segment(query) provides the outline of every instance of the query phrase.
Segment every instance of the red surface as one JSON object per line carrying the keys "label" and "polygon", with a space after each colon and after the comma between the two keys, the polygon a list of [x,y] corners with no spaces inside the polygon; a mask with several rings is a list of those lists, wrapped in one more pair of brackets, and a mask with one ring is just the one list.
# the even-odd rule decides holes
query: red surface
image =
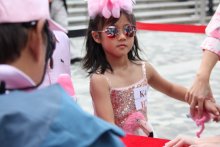
{"label": "red surface", "polygon": [[153,138],[141,136],[130,135],[126,135],[126,136],[122,138],[122,140],[126,146],[127,147],[163,147],[165,143],[169,141],[169,140],[157,138]]}
{"label": "red surface", "polygon": [[181,24],[165,24],[149,23],[137,22],[136,25],[138,30],[145,30],[162,31],[177,32],[194,33],[200,33],[204,34],[205,32],[205,30],[206,26],[204,25],[197,25]]}

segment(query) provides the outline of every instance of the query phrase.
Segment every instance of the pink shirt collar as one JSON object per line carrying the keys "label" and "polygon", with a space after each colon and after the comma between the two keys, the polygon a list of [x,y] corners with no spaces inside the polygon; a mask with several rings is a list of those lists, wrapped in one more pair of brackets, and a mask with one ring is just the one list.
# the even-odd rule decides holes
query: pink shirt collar
{"label": "pink shirt collar", "polygon": [[4,64],[0,64],[0,81],[4,81],[6,84],[6,88],[9,89],[24,88],[22,87],[34,86],[36,85],[32,79],[23,72],[20,70],[12,66]]}

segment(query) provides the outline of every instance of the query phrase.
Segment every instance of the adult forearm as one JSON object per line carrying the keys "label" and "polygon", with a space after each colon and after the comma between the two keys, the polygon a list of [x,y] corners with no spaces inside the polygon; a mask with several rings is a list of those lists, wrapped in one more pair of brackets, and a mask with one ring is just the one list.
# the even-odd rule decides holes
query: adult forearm
{"label": "adult forearm", "polygon": [[219,58],[217,54],[214,53],[207,50],[205,50],[203,54],[202,61],[196,76],[198,77],[196,78],[199,78],[203,80],[209,81],[212,70],[217,62]]}
{"label": "adult forearm", "polygon": [[201,138],[196,140],[196,144],[210,143],[220,143],[220,136],[215,136],[211,137]]}

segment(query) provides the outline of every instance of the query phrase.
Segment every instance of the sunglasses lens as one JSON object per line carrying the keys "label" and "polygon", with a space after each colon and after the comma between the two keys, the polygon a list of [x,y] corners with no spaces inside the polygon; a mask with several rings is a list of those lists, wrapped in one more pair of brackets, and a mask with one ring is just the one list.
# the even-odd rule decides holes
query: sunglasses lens
{"label": "sunglasses lens", "polygon": [[117,36],[116,35],[118,34],[118,32],[117,28],[113,26],[108,26],[110,27],[106,28],[105,32],[109,38],[113,38]]}
{"label": "sunglasses lens", "polygon": [[135,26],[133,26],[127,25],[129,26],[125,26],[124,30],[125,34],[129,37],[133,37],[135,34],[136,30]]}
{"label": "sunglasses lens", "polygon": [[[106,33],[109,38],[114,38],[119,34],[119,30],[114,26],[110,26],[106,28],[104,32]],[[131,25],[126,25],[128,26],[125,26],[123,30],[124,30],[124,34],[128,37],[133,37],[134,36],[136,31],[136,27]]]}

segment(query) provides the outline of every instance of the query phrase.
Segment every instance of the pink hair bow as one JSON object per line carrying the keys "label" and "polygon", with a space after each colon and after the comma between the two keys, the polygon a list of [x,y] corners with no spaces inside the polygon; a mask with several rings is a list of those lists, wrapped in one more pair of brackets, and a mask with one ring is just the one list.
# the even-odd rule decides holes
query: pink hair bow
{"label": "pink hair bow", "polygon": [[119,18],[120,16],[120,10],[122,9],[128,12],[128,13],[132,13],[133,4],[135,3],[135,0],[88,0],[88,11],[90,18],[94,18],[98,15],[101,15],[105,17],[106,18],[110,18],[112,15],[115,18]]}

